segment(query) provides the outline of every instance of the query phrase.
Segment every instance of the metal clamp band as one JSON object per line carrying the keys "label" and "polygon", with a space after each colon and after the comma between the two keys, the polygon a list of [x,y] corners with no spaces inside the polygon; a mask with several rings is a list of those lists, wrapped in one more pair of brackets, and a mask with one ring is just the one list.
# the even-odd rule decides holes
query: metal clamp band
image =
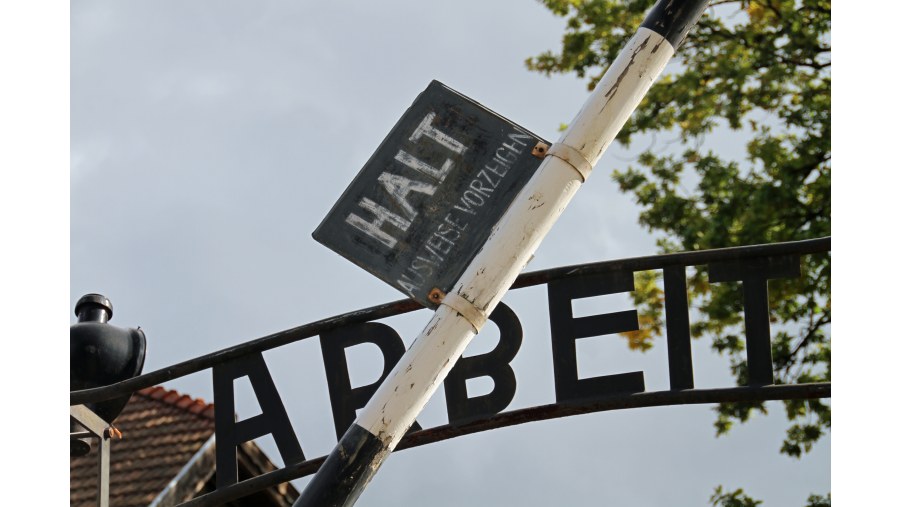
{"label": "metal clamp band", "polygon": [[546,155],[556,157],[566,162],[580,174],[582,178],[582,182],[586,181],[593,168],[592,164],[576,149],[560,142],[552,144]]}
{"label": "metal clamp band", "polygon": [[480,309],[463,297],[455,293],[450,293],[445,296],[441,304],[445,305],[459,313],[462,316],[475,328],[476,333],[480,332],[487,320],[487,316],[484,311]]}

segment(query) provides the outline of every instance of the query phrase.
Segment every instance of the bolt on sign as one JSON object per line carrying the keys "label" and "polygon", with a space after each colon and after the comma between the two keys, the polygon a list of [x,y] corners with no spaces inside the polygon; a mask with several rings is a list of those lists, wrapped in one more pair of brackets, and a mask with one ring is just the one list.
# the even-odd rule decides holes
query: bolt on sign
{"label": "bolt on sign", "polygon": [[404,114],[349,186],[313,234],[313,238],[427,307],[437,305],[457,281],[518,193],[536,171],[550,143],[437,81],[432,81]]}

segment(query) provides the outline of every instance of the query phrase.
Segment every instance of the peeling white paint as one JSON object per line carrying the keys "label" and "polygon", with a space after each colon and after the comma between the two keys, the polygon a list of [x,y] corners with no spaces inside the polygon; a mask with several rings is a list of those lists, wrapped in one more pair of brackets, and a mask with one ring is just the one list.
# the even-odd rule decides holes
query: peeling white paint
{"label": "peeling white paint", "polygon": [[458,307],[468,302],[461,312],[482,314],[467,318],[458,310],[443,303],[359,416],[355,423],[380,438],[391,451],[409,427],[475,335],[479,322],[494,309],[587,177],[606,147],[610,144],[674,53],[674,48],[661,36],[646,28],[640,28],[607,72],[558,143],[565,144],[590,163],[590,168],[577,168],[560,156],[547,156],[538,170],[510,207],[487,242],[447,297]]}

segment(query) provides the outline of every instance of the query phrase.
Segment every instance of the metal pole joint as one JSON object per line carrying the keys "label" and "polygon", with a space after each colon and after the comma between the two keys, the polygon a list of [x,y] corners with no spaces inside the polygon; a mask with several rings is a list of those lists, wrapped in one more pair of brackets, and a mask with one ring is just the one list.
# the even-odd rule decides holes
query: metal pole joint
{"label": "metal pole joint", "polygon": [[561,142],[556,142],[551,146],[546,155],[555,157],[565,162],[580,175],[582,184],[586,181],[594,167],[580,151],[573,147]]}

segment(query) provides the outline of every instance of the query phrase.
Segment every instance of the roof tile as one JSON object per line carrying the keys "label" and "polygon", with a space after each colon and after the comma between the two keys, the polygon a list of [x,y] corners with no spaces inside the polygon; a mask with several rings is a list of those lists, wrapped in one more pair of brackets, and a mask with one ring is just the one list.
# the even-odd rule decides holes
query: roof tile
{"label": "roof tile", "polygon": [[[123,438],[112,442],[111,448],[110,489],[110,504],[120,507],[145,506],[163,490],[167,484],[214,433],[213,413],[213,405],[158,386],[141,390],[133,396],[122,413],[115,421],[115,426],[123,432]],[[96,444],[89,455],[70,459],[70,504],[74,507],[96,506],[97,452]]]}
{"label": "roof tile", "polygon": [[[123,439],[112,442],[110,461],[110,504],[119,507],[146,506],[157,496],[214,433],[214,404],[155,385],[141,390],[134,394],[114,424],[123,433]],[[70,459],[70,506],[75,507],[96,506],[97,482],[97,446],[95,442],[91,454]],[[277,489],[289,499],[297,497],[297,491],[287,482]],[[274,466],[263,454],[267,470],[273,470]]]}

